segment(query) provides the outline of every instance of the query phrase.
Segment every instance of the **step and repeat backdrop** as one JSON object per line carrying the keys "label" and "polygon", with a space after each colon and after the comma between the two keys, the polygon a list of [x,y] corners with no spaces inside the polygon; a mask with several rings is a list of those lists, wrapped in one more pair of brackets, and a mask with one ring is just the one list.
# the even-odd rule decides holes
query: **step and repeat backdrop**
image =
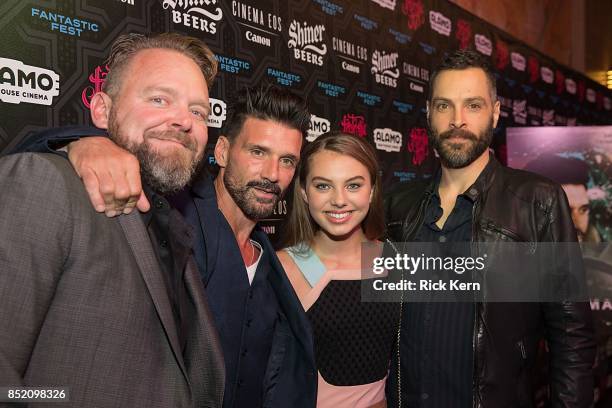
{"label": "step and repeat backdrop", "polygon": [[[312,111],[309,142],[328,130],[342,130],[366,139],[376,148],[382,168],[385,187],[397,182],[430,176],[435,167],[435,158],[427,139],[425,101],[432,67],[450,50],[461,48],[474,49],[486,56],[498,72],[498,93],[502,108],[501,119],[493,146],[501,160],[506,163],[506,127],[612,125],[612,93],[586,77],[559,64],[482,20],[444,0],[45,0],[4,0],[0,5],[0,150],[11,147],[30,132],[52,127],[73,124],[89,124],[89,100],[100,89],[109,71],[104,62],[109,46],[118,35],[128,32],[154,33],[170,31],[180,32],[204,39],[218,57],[220,74],[212,89],[209,153],[226,118],[226,111],[233,94],[242,87],[265,82],[292,89],[306,98]],[[273,239],[278,236],[279,226],[291,204],[281,200],[273,217],[261,224]],[[541,388],[539,395],[545,399],[546,389]],[[211,154],[205,159],[214,166]]]}

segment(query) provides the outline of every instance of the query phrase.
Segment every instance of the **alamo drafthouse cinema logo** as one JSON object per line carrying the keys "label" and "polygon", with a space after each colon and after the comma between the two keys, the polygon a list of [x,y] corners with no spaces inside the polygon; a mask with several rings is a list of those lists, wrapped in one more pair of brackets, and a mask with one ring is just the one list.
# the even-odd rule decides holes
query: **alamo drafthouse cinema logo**
{"label": "alamo drafthouse cinema logo", "polygon": [[54,97],[59,95],[59,82],[60,78],[58,74],[51,70],[24,64],[20,61],[6,58],[0,58],[0,101],[13,104],[30,103],[44,105],[51,105]]}
{"label": "alamo drafthouse cinema logo", "polygon": [[217,4],[220,0],[163,0],[162,6],[164,10],[171,9],[172,19],[173,23],[212,34],[217,33],[217,24],[223,17],[223,11]]}
{"label": "alamo drafthouse cinema logo", "polygon": [[314,25],[310,25],[306,22],[300,23],[294,20],[289,24],[288,36],[289,34],[288,48],[293,50],[293,55],[295,59],[310,63],[319,66],[323,66],[323,58],[327,51],[327,47],[324,41],[323,35],[325,31],[325,26],[318,24]]}

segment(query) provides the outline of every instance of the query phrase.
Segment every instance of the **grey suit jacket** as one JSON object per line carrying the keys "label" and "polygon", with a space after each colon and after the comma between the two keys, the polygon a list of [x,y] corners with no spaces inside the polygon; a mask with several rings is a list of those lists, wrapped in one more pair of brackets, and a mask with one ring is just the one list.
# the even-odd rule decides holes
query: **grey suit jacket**
{"label": "grey suit jacket", "polygon": [[221,407],[224,385],[224,367],[221,350],[201,281],[194,262],[190,261],[185,271],[185,283],[197,316],[191,327],[184,358],[178,341],[177,330],[162,274],[145,227],[138,212],[110,219],[93,210],[82,184],[67,160],[57,155],[27,153],[0,158],[0,386],[70,387],[70,403],[49,406],[103,407]]}

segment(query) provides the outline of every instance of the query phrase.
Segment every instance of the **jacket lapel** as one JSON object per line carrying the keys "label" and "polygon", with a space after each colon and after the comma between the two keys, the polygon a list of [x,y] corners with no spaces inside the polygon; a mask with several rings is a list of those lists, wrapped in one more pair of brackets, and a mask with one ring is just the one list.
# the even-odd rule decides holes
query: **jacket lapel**
{"label": "jacket lapel", "polygon": [[159,265],[149,236],[138,211],[135,211],[130,214],[117,217],[122,228],[152,299],[161,322],[175,357],[188,384],[189,378],[186,371],[179,342],[176,325],[167,291]]}
{"label": "jacket lapel", "polygon": [[219,210],[212,178],[207,174],[199,178],[191,189],[193,204],[195,211],[194,215],[197,219],[188,219],[191,225],[201,229],[205,251],[205,271],[200,271],[205,287],[207,285],[212,273],[214,273],[219,251],[219,234],[220,222],[223,217]]}
{"label": "jacket lapel", "polygon": [[276,294],[280,306],[295,336],[301,343],[308,356],[310,361],[314,361],[314,343],[309,321],[304,310],[279,261],[266,235],[263,231],[258,230],[254,231],[258,241],[264,245],[264,250],[270,253],[270,261],[271,269],[268,274],[268,278]]}

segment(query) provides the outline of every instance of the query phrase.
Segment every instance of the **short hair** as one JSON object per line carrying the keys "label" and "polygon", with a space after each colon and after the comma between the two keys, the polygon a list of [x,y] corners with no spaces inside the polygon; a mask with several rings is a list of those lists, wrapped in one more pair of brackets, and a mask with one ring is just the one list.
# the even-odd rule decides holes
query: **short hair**
{"label": "short hair", "polygon": [[198,66],[203,74],[209,89],[212,85],[217,74],[217,61],[212,51],[202,40],[176,33],[165,33],[149,36],[136,33],[130,33],[119,36],[113,43],[108,57],[105,63],[108,67],[109,72],[101,89],[112,97],[116,96],[120,89],[125,71],[134,57],[139,51],[151,49],[164,49],[176,51],[193,60]]}
{"label": "short hair", "polygon": [[304,243],[310,244],[315,234],[320,228],[310,214],[308,207],[301,194],[301,189],[305,187],[307,178],[311,168],[311,160],[314,155],[322,151],[329,151],[353,158],[365,166],[369,173],[373,189],[372,198],[368,212],[361,225],[365,235],[370,241],[380,238],[383,234],[385,229],[382,190],[381,173],[375,149],[365,139],[354,135],[337,131],[332,131],[319,136],[316,140],[308,144],[303,150],[302,157],[297,169],[293,191],[292,202],[286,225],[285,233],[282,242],[283,247],[293,246]]}
{"label": "short hair", "polygon": [[589,179],[589,167],[587,163],[580,159],[560,156],[556,154],[546,153],[540,155],[526,165],[524,169],[541,175],[550,179],[560,184],[565,184],[582,185],[587,186]]}
{"label": "short hair", "polygon": [[491,66],[487,60],[480,54],[472,50],[457,50],[451,54],[447,55],[438,66],[434,69],[429,82],[428,98],[427,101],[431,103],[435,81],[441,72],[451,70],[463,70],[471,68],[478,68],[483,70],[488,80],[491,98],[494,103],[497,99],[496,79]]}
{"label": "short hair", "polygon": [[300,131],[304,137],[310,126],[310,113],[304,99],[292,92],[266,84],[255,87],[245,87],[239,91],[233,102],[229,107],[228,118],[221,132],[231,143],[241,131],[245,121],[250,117],[258,119],[275,121]]}

